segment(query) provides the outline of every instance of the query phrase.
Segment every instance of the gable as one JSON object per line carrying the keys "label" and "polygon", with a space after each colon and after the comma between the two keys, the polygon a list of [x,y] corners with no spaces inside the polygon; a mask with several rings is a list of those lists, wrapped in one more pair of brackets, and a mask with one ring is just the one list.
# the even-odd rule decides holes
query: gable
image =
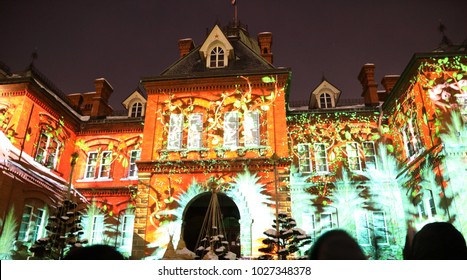
{"label": "gable", "polygon": [[219,46],[223,48],[225,52],[225,55],[230,59],[234,57],[233,47],[228,40],[218,25],[215,25],[211,32],[208,36],[199,50],[201,57],[205,58],[206,60],[208,56],[211,51],[214,47]]}
{"label": "gable", "polygon": [[124,107],[124,108],[128,110],[130,106],[134,103],[138,101],[143,104],[146,104],[146,98],[137,90],[136,90],[122,102],[122,104]]}
{"label": "gable", "polygon": [[332,100],[333,107],[335,107],[340,96],[341,92],[340,90],[326,80],[324,78],[323,80],[312,92],[310,96],[309,107],[310,109],[315,108],[321,108],[320,103],[319,105],[320,96],[323,94],[328,94],[331,96]]}

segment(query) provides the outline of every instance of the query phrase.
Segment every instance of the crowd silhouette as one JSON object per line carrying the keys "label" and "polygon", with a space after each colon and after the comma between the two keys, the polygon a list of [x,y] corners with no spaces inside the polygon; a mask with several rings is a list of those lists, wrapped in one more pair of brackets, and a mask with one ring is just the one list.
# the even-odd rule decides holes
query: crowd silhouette
{"label": "crowd silhouette", "polygon": [[[405,246],[403,250],[403,260],[467,260],[467,248],[465,239],[459,230],[456,229],[451,223],[445,222],[434,222],[425,225],[418,233],[412,226],[408,227]],[[364,252],[355,239],[349,235],[346,231],[339,229],[334,229],[324,233],[315,241],[308,254],[308,259],[313,260],[364,260],[368,259]]]}

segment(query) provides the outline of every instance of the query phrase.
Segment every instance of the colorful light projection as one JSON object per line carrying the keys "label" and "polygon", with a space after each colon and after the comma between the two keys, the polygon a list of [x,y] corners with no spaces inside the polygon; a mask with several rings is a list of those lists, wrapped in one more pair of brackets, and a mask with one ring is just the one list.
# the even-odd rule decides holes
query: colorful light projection
{"label": "colorful light projection", "polygon": [[[284,88],[279,86],[276,77],[263,77],[261,81],[265,84],[270,84],[267,94],[264,89],[254,89],[249,77],[239,76],[247,83],[243,86],[237,85],[235,90],[218,93],[207,93],[201,96],[194,97],[191,93],[183,94],[169,94],[160,108],[156,111],[157,119],[164,129],[161,144],[161,159],[174,159],[186,157],[190,151],[199,151],[205,158],[214,158],[225,156],[224,151],[239,151],[239,153],[250,150],[267,149],[269,144],[267,113],[280,96],[283,100]],[[235,126],[232,130],[235,134],[231,144],[227,145],[226,130],[229,126],[228,120],[235,117]],[[175,126],[177,122],[182,122],[180,137],[171,137],[171,127]],[[192,145],[193,141],[190,137],[194,131],[200,131],[198,145]],[[199,116],[198,122],[192,117]],[[234,113],[229,119],[228,113]],[[213,150],[218,153],[213,155]],[[234,158],[239,154],[233,154]]]}
{"label": "colorful light projection", "polygon": [[[161,103],[159,108],[156,112],[157,120],[163,127],[157,149],[160,156],[159,161],[154,162],[153,174],[149,184],[149,225],[147,229],[146,239],[152,244],[148,246],[154,250],[149,258],[158,259],[162,257],[168,242],[172,239],[175,248],[182,233],[181,226],[187,206],[200,195],[210,191],[211,183],[234,202],[240,211],[240,239],[242,256],[256,255],[264,237],[262,233],[269,225],[273,212],[271,199],[274,194],[274,177],[273,170],[263,170],[262,161],[267,161],[272,152],[269,135],[275,124],[271,109],[279,101],[285,105],[284,96],[284,88],[279,86],[278,77],[254,78],[254,85],[262,84],[255,89],[249,77],[239,76],[246,84],[236,86],[235,90],[229,92],[196,94],[190,92],[164,95],[167,99]],[[179,137],[170,137],[174,125],[180,126],[174,121],[182,121],[181,129],[178,133]],[[194,145],[191,136],[199,131],[199,145]],[[226,131],[233,131],[233,138],[226,137]],[[199,116],[200,122],[193,121],[192,115]],[[231,121],[232,112],[235,112],[235,122]],[[240,165],[245,171],[238,171]],[[229,126],[228,121],[236,125]],[[285,108],[278,108],[285,113]]]}
{"label": "colorful light projection", "polygon": [[[202,194],[211,191],[210,188],[215,187],[234,201],[240,212],[240,241],[242,248],[242,254],[247,256],[252,254],[251,249],[253,249],[253,255],[262,244],[261,241],[264,237],[261,233],[268,227],[273,215],[271,196],[265,188],[270,179],[264,179],[267,175],[259,173],[253,174],[246,170],[242,173],[238,173],[232,176],[223,176],[209,177],[205,176],[181,175],[177,176],[178,180],[171,182],[171,191],[179,190],[179,193],[174,193],[169,197],[161,199],[163,195],[160,190],[169,182],[158,182],[151,193],[155,193],[157,197],[150,197],[151,207],[150,221],[151,225],[149,229],[148,240],[155,240],[147,247],[155,249],[149,259],[161,259],[164,253],[171,236],[173,236],[172,244],[176,247],[180,239],[184,214],[188,205],[197,197]],[[188,186],[185,191],[183,186]],[[166,195],[170,194],[163,191]]]}
{"label": "colorful light projection", "polygon": [[[326,144],[328,171],[323,173],[312,169],[310,173],[301,173],[295,165],[291,172],[291,186],[292,200],[304,201],[302,208],[310,205],[309,198],[319,207],[312,213],[303,212],[302,221],[310,221],[310,216],[332,206],[336,214],[340,206],[339,181],[352,183],[352,189],[364,188],[364,193],[367,200],[362,206],[369,205],[384,210],[387,215],[388,231],[392,245],[379,248],[380,252],[368,252],[375,258],[401,258],[407,221],[411,221],[419,227],[430,221],[439,220],[453,220],[457,227],[465,233],[467,228],[465,207],[467,186],[465,182],[466,175],[467,151],[466,138],[467,102],[466,57],[453,57],[448,58],[424,60],[404,93],[396,100],[390,112],[375,112],[371,114],[363,112],[307,113],[288,116],[290,141],[294,156],[297,160],[301,156],[299,148],[301,143],[311,143],[310,149],[315,148],[314,143]],[[349,142],[363,143],[365,141],[374,141],[378,149],[375,165],[376,169],[353,170],[350,181],[344,175],[349,168],[345,146]],[[315,161],[317,155],[311,152],[309,156]],[[292,206],[295,211],[300,211],[300,207]],[[339,222],[346,219],[340,215]]]}

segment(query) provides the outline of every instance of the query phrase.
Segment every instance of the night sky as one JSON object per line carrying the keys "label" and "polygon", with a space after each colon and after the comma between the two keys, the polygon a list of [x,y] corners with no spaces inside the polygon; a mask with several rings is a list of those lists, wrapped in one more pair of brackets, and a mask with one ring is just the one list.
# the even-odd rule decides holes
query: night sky
{"label": "night sky", "polygon": [[[34,65],[66,94],[94,91],[94,79],[104,77],[115,88],[110,102],[116,111],[122,109],[121,103],[137,86],[140,78],[158,75],[179,58],[178,39],[193,38],[196,46],[201,45],[206,37],[206,33],[218,20],[223,26],[233,19],[234,10],[230,0],[140,0],[22,1],[0,0],[0,60],[14,71],[24,70],[30,64],[32,51],[37,50],[38,57]],[[438,28],[441,21],[446,28],[445,33],[453,42],[460,43],[467,39],[467,0],[392,0],[388,1],[368,0],[290,0],[237,0],[239,20],[248,26],[250,34],[255,37],[261,32],[273,32],[273,42],[274,66],[292,68],[291,101],[308,100],[309,94],[319,83],[323,76],[342,91],[342,98],[360,98],[361,86],[357,78],[362,65],[373,62],[376,66],[376,82],[380,82],[385,74],[401,74],[414,53],[431,51],[439,46],[442,36]]]}

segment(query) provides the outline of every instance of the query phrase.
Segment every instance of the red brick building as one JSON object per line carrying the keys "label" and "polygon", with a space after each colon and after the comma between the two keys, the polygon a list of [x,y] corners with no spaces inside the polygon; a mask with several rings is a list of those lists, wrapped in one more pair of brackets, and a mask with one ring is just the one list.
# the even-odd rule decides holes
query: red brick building
{"label": "red brick building", "polygon": [[[357,78],[362,83],[362,99],[355,103],[347,103],[341,90],[325,78],[311,91],[309,101],[301,107],[289,105],[291,69],[273,66],[272,33],[265,32],[252,37],[246,28],[236,23],[223,28],[216,24],[199,46],[189,38],[179,40],[180,58],[159,75],[141,78],[141,85],[122,102],[126,110],[122,115],[108,105],[114,88],[103,78],[95,79],[93,92],[65,95],[31,64],[25,72],[13,72],[0,63],[0,213],[2,221],[6,221],[11,208],[18,224],[11,237],[28,245],[47,234],[46,225],[55,208],[67,198],[77,202],[83,217],[84,236],[90,244],[109,243],[133,259],[194,258],[187,251],[195,252],[204,245],[203,237],[213,237],[213,229],[230,253],[229,258],[258,257],[265,230],[270,229],[277,213],[287,213],[297,220],[297,225],[313,238],[331,228],[344,228],[353,234],[371,258],[400,259],[407,220],[421,225],[432,220],[451,220],[464,234],[466,230],[465,195],[465,131],[467,58],[464,49],[455,46],[432,53],[416,54],[401,75],[383,77],[380,90],[374,76],[374,64],[364,64]],[[6,225],[2,223],[2,239],[6,234]],[[306,247],[294,256],[304,255]],[[8,250],[2,257],[12,257]]]}

